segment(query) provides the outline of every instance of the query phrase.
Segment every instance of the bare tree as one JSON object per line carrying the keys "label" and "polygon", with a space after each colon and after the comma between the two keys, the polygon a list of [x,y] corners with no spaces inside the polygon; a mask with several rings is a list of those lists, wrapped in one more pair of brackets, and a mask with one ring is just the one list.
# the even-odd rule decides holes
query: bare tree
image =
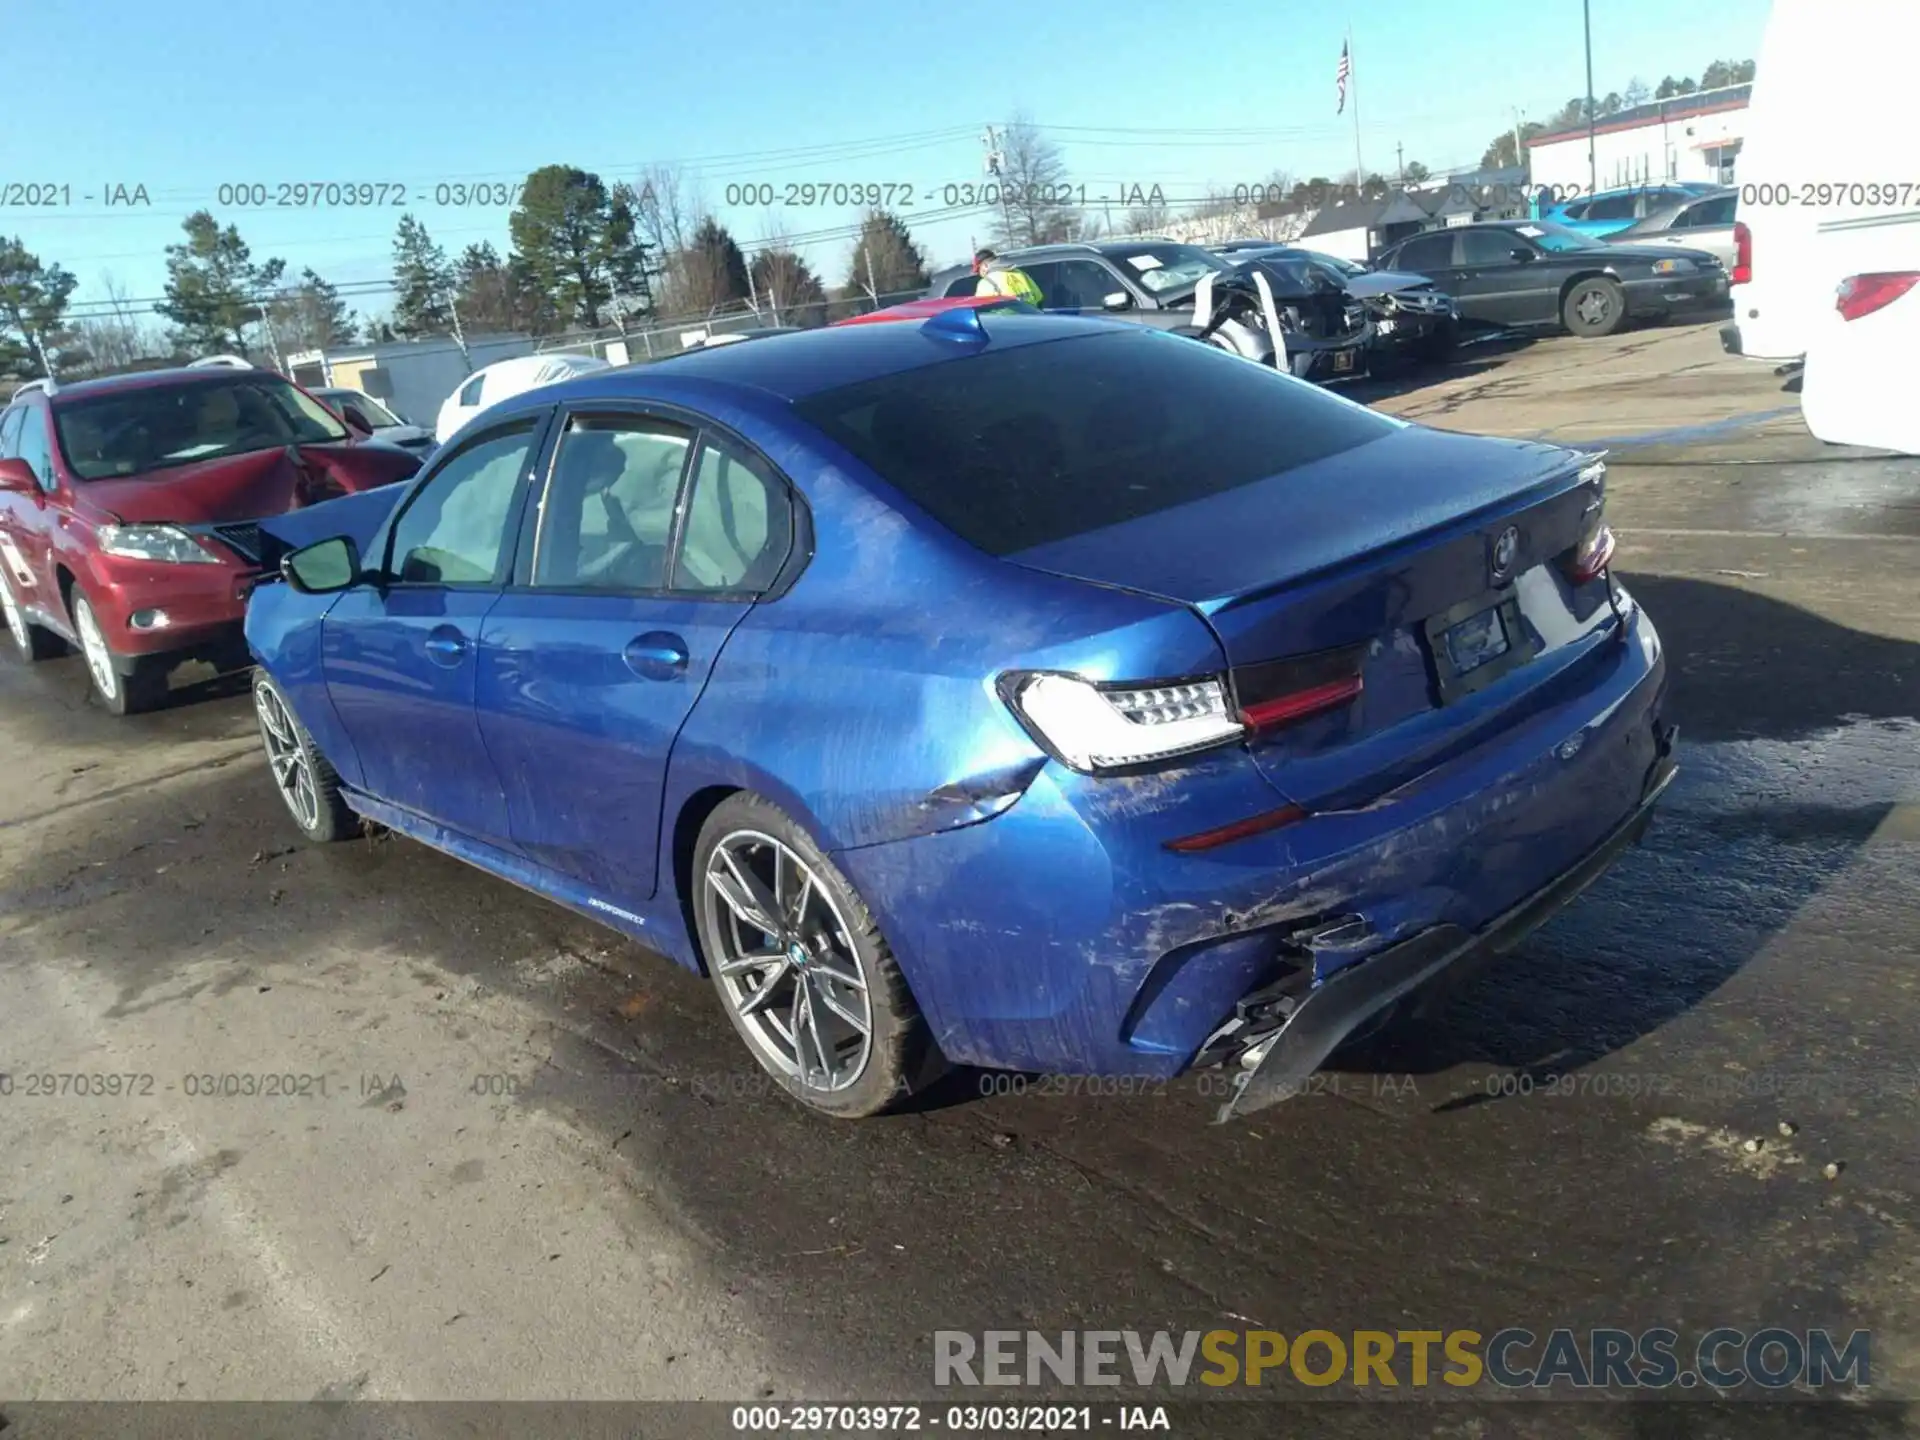
{"label": "bare tree", "polygon": [[141,310],[130,302],[128,288],[109,273],[102,273],[99,284],[104,309],[75,322],[73,327],[96,373],[110,373],[132,368],[142,361],[166,355],[167,350],[155,327],[143,321]]}
{"label": "bare tree", "polygon": [[995,228],[997,240],[1010,247],[1049,243],[1074,238],[1081,225],[1077,207],[1072,206],[1068,171],[1060,150],[1027,117],[1018,117],[1000,134],[1000,167],[995,177],[1001,197]]}
{"label": "bare tree", "polygon": [[[696,185],[688,181],[674,165],[656,164],[647,167],[633,184],[632,208],[644,243],[649,246],[661,272],[654,296],[657,309],[665,315],[706,309],[708,304],[698,303],[701,295],[711,295],[714,277],[704,257],[691,257],[697,229],[709,211]],[[697,277],[690,273],[690,268],[702,271]]]}

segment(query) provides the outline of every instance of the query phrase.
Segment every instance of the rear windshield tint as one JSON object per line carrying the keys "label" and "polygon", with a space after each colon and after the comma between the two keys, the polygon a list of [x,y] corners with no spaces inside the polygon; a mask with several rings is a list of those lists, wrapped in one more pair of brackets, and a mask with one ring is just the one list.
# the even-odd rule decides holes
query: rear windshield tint
{"label": "rear windshield tint", "polygon": [[1152,514],[1271,477],[1383,437],[1396,423],[1193,339],[1140,328],[1029,345],[895,374],[802,398],[795,410],[942,523],[987,553],[1002,556]]}

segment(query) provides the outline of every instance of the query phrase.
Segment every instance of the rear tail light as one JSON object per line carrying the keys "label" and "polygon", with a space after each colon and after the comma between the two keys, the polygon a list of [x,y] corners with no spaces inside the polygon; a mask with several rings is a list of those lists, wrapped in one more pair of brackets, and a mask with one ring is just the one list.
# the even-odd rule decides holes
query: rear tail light
{"label": "rear tail light", "polygon": [[1147,686],[1099,686],[1078,676],[1047,672],[1009,675],[1000,685],[1003,696],[1031,734],[1061,762],[1082,773],[1101,773],[1171,759],[1243,737],[1246,727],[1230,713],[1224,684],[1215,677]]}
{"label": "rear tail light", "polygon": [[1615,552],[1615,538],[1605,519],[1605,490],[1606,468],[1605,463],[1596,462],[1581,472],[1581,479],[1592,487],[1594,497],[1585,514],[1582,533],[1575,545],[1563,555],[1561,563],[1567,578],[1576,585],[1592,581],[1604,574]]}
{"label": "rear tail light", "polygon": [[1078,676],[1051,672],[1021,672],[1003,677],[1000,687],[1004,699],[1036,740],[1056,758],[1078,772],[1094,774],[1123,770],[1195,753],[1347,706],[1362,694],[1361,646],[1234,669],[1231,694],[1222,678],[1207,677],[1147,685],[1099,685]]}
{"label": "rear tail light", "polygon": [[1845,320],[1853,321],[1881,309],[1907,293],[1920,281],[1920,272],[1887,272],[1852,276],[1842,282],[1837,291],[1836,308]]}
{"label": "rear tail light", "polygon": [[1753,276],[1753,245],[1751,231],[1745,223],[1736,221],[1733,228],[1735,247],[1735,263],[1731,273],[1730,283],[1735,285],[1751,283]]}

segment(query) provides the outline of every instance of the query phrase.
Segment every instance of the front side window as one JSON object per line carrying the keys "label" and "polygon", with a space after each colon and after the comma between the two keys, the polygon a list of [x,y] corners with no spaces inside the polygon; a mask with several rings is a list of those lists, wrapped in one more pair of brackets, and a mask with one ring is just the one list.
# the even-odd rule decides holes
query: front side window
{"label": "front side window", "polygon": [[44,490],[53,489],[53,472],[45,418],[29,405],[24,410],[18,441],[17,457],[27,462]]}
{"label": "front side window", "polygon": [[1061,341],[987,352],[961,361],[917,368],[801,398],[794,410],[935,519],[989,554],[1002,556],[1153,514],[1276,476],[1395,432],[1397,422],[1212,346],[1153,330],[1126,327]]}
{"label": "front side window", "polygon": [[785,484],[759,457],[723,437],[709,434],[702,442],[687,513],[681,549],[674,564],[673,583],[675,590],[726,592],[757,592],[767,588],[784,564],[791,547],[792,521],[790,496]]}
{"label": "front side window", "polygon": [[73,476],[81,480],[115,478],[293,444],[334,443],[349,438],[345,427],[324,406],[288,383],[253,373],[185,384],[140,386],[59,405],[55,418],[61,447]]}
{"label": "front side window", "polygon": [[571,589],[652,590],[665,587],[675,506],[693,437],[689,430],[650,419],[575,417],[563,436],[539,517],[532,584]]}
{"label": "front side window", "polygon": [[1463,266],[1492,267],[1513,264],[1512,251],[1523,247],[1521,240],[1509,232],[1476,230],[1464,232],[1460,237]]}
{"label": "front side window", "polygon": [[23,417],[26,413],[25,406],[8,409],[0,419],[0,458],[16,458],[18,454],[18,440]]}
{"label": "front side window", "polygon": [[427,480],[397,520],[392,534],[390,575],[399,583],[430,585],[487,584],[497,577],[511,519],[516,515],[520,486],[537,432],[530,419],[463,449]]}

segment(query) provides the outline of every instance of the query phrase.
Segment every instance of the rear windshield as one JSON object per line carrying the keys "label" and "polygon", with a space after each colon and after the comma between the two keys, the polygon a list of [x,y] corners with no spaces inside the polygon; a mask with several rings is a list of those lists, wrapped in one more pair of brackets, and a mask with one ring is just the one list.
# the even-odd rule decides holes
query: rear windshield
{"label": "rear windshield", "polygon": [[900,373],[800,399],[796,411],[965,540],[998,557],[1127,521],[1274,476],[1392,433],[1397,423],[1202,342],[1141,328],[1027,345]]}
{"label": "rear windshield", "polygon": [[234,378],[169,385],[143,386],[58,404],[53,412],[60,443],[71,474],[82,480],[123,477],[219,457],[298,444],[344,441],[349,433],[323,406],[285,381],[244,374]]}

